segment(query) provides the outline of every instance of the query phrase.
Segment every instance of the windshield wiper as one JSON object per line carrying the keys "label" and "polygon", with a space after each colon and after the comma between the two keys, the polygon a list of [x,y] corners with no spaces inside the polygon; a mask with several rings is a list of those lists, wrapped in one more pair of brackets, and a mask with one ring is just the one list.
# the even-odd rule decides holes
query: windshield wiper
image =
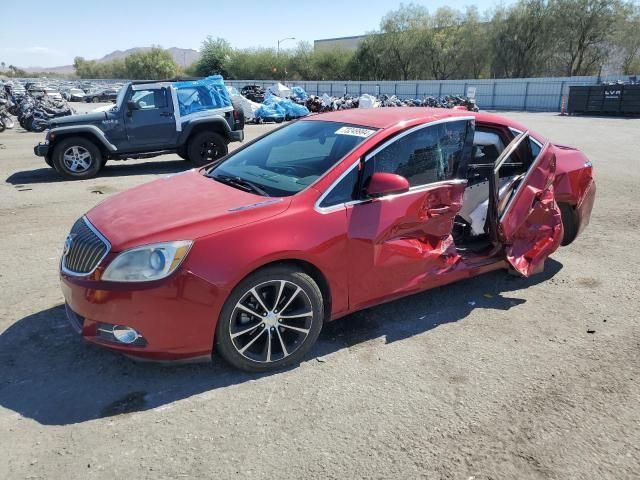
{"label": "windshield wiper", "polygon": [[221,175],[211,175],[211,179],[212,178],[228,185],[240,188],[246,191],[256,193],[260,195],[268,197],[270,196],[267,192],[257,185],[251,182],[240,177],[235,176]]}

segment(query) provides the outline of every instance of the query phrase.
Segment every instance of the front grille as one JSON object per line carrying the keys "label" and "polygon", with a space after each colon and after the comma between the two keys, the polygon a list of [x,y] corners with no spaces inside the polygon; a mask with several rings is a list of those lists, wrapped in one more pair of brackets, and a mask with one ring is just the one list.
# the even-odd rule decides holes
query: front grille
{"label": "front grille", "polygon": [[111,247],[109,243],[88,221],[84,216],[75,222],[66,240],[62,260],[62,267],[64,272],[74,275],[86,275],[92,273],[100,262],[106,255]]}

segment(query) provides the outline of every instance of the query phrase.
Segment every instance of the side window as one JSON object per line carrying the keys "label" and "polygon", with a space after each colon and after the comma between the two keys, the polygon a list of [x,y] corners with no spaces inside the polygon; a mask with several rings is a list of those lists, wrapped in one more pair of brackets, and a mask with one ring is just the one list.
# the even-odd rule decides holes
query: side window
{"label": "side window", "polygon": [[350,170],[348,174],[339,181],[322,201],[319,205],[321,207],[327,207],[337,205],[355,200],[357,197],[356,191],[359,171],[357,167],[355,167]]}
{"label": "side window", "polygon": [[166,108],[167,106],[166,89],[149,89],[147,90],[137,90],[132,92],[131,101],[136,103],[141,110],[144,110],[158,108]]}
{"label": "side window", "polygon": [[531,156],[532,160],[535,160],[541,152],[542,148],[540,145],[531,138],[529,138],[528,141],[530,146]]}
{"label": "side window", "polygon": [[455,178],[458,170],[465,157],[471,154],[471,143],[467,141],[468,135],[473,135],[473,129],[469,120],[462,120],[443,123],[423,128],[402,137],[367,160],[367,163],[372,162],[372,166],[368,165],[367,172],[385,172],[398,174],[408,179],[410,186],[414,187],[445,180]]}

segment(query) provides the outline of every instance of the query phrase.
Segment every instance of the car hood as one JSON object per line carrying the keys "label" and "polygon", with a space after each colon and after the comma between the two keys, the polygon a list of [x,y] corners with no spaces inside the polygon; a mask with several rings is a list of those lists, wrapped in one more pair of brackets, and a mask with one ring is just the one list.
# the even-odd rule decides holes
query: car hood
{"label": "car hood", "polygon": [[186,172],[166,177],[134,188],[111,197],[98,205],[87,213],[87,218],[111,243],[113,251],[120,251],[140,245],[165,241],[184,240],[192,240],[225,230],[255,222],[284,212],[290,204],[290,198],[270,198],[252,194],[226,185],[204,176],[197,169]]}
{"label": "car hood", "polygon": [[58,117],[53,121],[51,123],[51,128],[67,126],[78,124],[88,124],[93,123],[100,122],[106,119],[106,114],[103,112],[93,112],[95,113],[80,114],[76,114],[62,117]]}

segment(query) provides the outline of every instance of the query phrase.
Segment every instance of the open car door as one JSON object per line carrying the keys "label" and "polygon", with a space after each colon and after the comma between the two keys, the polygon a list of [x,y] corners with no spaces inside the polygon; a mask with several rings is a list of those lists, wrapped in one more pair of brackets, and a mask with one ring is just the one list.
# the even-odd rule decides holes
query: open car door
{"label": "open car door", "polygon": [[515,190],[505,194],[498,189],[500,168],[529,136],[528,131],[518,135],[507,147],[496,161],[493,173],[490,178],[489,227],[491,237],[495,244],[503,249],[506,259],[517,272],[526,277],[542,271],[546,258],[559,247],[563,236],[561,213],[555,199],[553,186],[556,164],[555,156],[549,143],[545,145],[518,182],[514,184]]}

